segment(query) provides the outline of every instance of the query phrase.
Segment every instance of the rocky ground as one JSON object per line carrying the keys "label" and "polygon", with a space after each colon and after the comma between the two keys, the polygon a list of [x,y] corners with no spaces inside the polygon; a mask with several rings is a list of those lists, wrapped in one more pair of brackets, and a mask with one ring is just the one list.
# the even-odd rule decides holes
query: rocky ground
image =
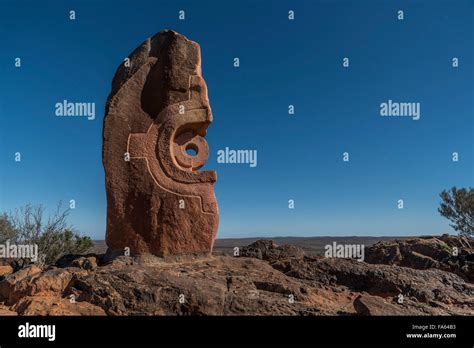
{"label": "rocky ground", "polygon": [[306,255],[302,249],[289,245],[277,246],[271,241],[258,241],[241,249],[239,257],[225,256],[190,257],[172,260],[146,255],[132,257],[107,255],[65,256],[53,267],[42,269],[34,265],[20,265],[5,261],[0,268],[0,315],[474,315],[474,250],[471,246],[472,241],[461,237],[443,236],[380,242],[366,249],[366,262]]}

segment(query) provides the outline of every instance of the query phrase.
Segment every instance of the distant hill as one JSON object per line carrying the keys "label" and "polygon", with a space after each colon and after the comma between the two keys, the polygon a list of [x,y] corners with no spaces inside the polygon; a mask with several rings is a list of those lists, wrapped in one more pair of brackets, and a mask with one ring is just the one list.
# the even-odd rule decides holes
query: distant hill
{"label": "distant hill", "polygon": [[[246,246],[260,239],[272,239],[276,244],[281,245],[288,244],[297,246],[301,248],[309,255],[321,255],[324,251],[325,245],[330,244],[334,242],[344,244],[362,244],[368,247],[380,241],[394,240],[396,239],[400,240],[410,238],[412,238],[407,236],[401,237],[388,236],[384,237],[364,236],[363,237],[353,236],[334,237],[330,236],[323,236],[319,237],[265,237],[243,238],[234,238],[218,239],[216,240],[213,253],[231,255],[234,247]],[[104,240],[95,240],[92,252],[98,254],[105,253],[107,247]]]}

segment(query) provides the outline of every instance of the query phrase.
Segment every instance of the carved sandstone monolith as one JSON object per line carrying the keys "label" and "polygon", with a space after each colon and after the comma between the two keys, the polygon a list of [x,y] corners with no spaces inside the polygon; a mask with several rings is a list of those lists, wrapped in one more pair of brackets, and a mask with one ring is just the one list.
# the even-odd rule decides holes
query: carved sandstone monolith
{"label": "carved sandstone monolith", "polygon": [[171,30],[165,30],[148,39],[133,52],[118,69],[113,80],[112,89],[107,102],[103,133],[103,161],[106,177],[107,211],[106,243],[111,250],[121,250],[128,247],[132,253],[150,253],[161,256],[195,253],[209,253],[212,249],[218,225],[218,210],[213,188],[216,178],[215,171],[198,171],[208,159],[208,146],[204,136],[212,118],[205,82],[202,78],[200,48],[198,44]]}

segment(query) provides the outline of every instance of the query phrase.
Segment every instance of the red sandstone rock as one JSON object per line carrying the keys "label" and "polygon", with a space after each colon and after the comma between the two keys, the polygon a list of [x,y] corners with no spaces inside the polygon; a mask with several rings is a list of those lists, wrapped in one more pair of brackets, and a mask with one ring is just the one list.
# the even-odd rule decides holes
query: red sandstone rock
{"label": "red sandstone rock", "polygon": [[[105,311],[101,308],[87,302],[73,302],[66,298],[60,298],[49,296],[36,296],[34,297],[26,297],[21,300],[14,306],[18,314],[25,316],[50,316],[54,315],[61,316],[80,316],[84,315],[95,316],[102,316],[106,315]],[[13,313],[8,315],[14,315]]]}
{"label": "red sandstone rock", "polygon": [[6,306],[0,304],[0,317],[3,316],[16,316],[17,314],[16,312],[10,309]]}
{"label": "red sandstone rock", "polygon": [[9,304],[16,302],[20,298],[26,293],[28,292],[28,288],[31,280],[41,274],[42,269],[34,265],[32,265],[14,273],[7,275],[0,283],[0,301],[5,301]]}
{"label": "red sandstone rock", "polygon": [[[198,171],[207,161],[208,147],[204,137],[212,118],[205,82],[202,78],[200,48],[198,44],[173,31],[165,30],[147,40],[129,56],[130,64],[124,63],[118,69],[113,80],[112,91],[108,99],[103,131],[103,160],[106,176],[107,210],[106,243],[111,250],[121,250],[128,247],[132,253],[150,253],[160,256],[194,253],[210,253],[212,249],[218,226],[218,210],[213,188],[216,178],[215,171]],[[195,157],[186,153],[190,148],[196,152]]]}
{"label": "red sandstone rock", "polygon": [[[474,285],[453,273],[437,269],[415,269],[390,265],[372,264],[346,259],[304,256],[303,251],[293,247],[279,247],[270,241],[258,241],[241,251],[250,257],[213,256],[199,257],[192,255],[167,259],[147,254],[132,257],[120,256],[103,263],[105,255],[71,256],[63,259],[60,267],[50,267],[44,270],[31,266],[11,274],[0,281],[0,315],[112,315],[366,315],[472,315],[474,308]],[[88,259],[97,261],[97,267],[84,269]],[[179,301],[182,294],[185,302]]]}
{"label": "red sandstone rock", "polygon": [[369,263],[378,264],[385,264],[396,265],[418,269],[438,269],[455,273],[470,282],[474,282],[474,249],[467,238],[462,236],[457,236],[444,235],[440,236],[429,236],[418,238],[413,238],[381,242],[375,244],[367,249],[365,255],[365,261]]}
{"label": "red sandstone rock", "polygon": [[13,272],[13,268],[11,266],[7,265],[3,266],[0,266],[0,276],[4,276],[9,274]]}
{"label": "red sandstone rock", "polygon": [[388,315],[394,316],[399,315],[419,315],[419,311],[415,309],[412,310],[410,306],[403,306],[399,304],[395,304],[392,300],[391,302],[381,297],[362,294],[355,299],[353,304],[357,314],[362,315],[368,316],[373,315],[379,316]]}

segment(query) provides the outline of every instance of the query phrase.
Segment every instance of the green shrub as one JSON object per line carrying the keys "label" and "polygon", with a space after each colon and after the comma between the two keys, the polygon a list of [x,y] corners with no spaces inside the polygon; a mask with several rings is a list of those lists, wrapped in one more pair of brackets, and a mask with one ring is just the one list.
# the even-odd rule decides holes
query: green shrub
{"label": "green shrub", "polygon": [[31,205],[27,205],[16,210],[12,213],[4,213],[0,215],[0,243],[5,243],[8,239],[10,243],[21,244],[34,244],[38,245],[39,263],[44,266],[53,264],[62,256],[68,254],[80,254],[85,253],[91,249],[93,245],[92,240],[88,237],[82,236],[66,223],[70,210],[61,210],[61,204],[58,204],[58,208],[53,215],[46,218],[44,207],[40,205],[36,206]]}
{"label": "green shrub", "polygon": [[442,201],[438,210],[441,215],[453,222],[451,226],[462,235],[472,238],[474,237],[474,189],[472,188],[467,189],[463,188],[459,189],[453,187],[448,191],[444,190],[440,195]]}

